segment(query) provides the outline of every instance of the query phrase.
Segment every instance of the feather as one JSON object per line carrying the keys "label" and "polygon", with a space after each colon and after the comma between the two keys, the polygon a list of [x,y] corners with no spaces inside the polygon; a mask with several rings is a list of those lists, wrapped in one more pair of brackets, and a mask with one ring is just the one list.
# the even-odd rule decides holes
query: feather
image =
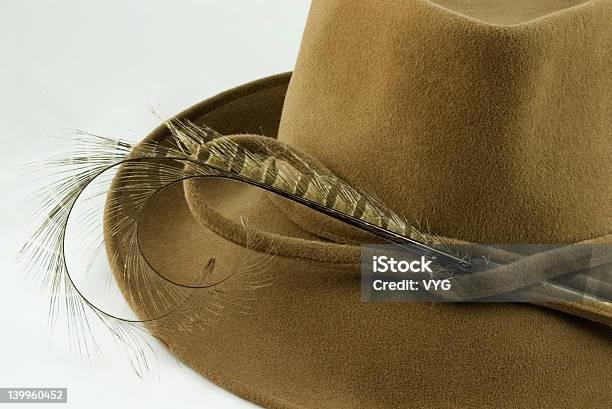
{"label": "feather", "polygon": [[[154,269],[140,250],[138,239],[138,220],[149,202],[161,191],[185,180],[195,178],[218,178],[231,179],[270,191],[375,235],[417,254],[434,255],[449,268],[464,274],[472,272],[473,264],[470,256],[453,250],[453,242],[424,232],[368,194],[358,190],[330,172],[312,167],[295,151],[288,147],[274,148],[264,143],[257,149],[248,149],[205,126],[186,121],[171,120],[166,122],[171,135],[164,143],[144,142],[134,146],[130,142],[77,132],[72,151],[31,167],[56,178],[36,194],[40,204],[35,213],[47,215],[20,252],[29,272],[39,271],[41,275],[34,279],[50,292],[49,318],[52,328],[61,309],[65,311],[76,350],[84,357],[99,349],[90,329],[93,320],[101,323],[123,349],[137,374],[143,376],[149,369],[150,347],[147,343],[147,328],[166,327],[193,332],[195,321],[213,325],[225,309],[248,314],[254,291],[271,284],[272,277],[269,270],[274,251],[244,258],[225,278],[210,281],[217,266],[214,258],[202,267],[202,273],[196,282],[188,285],[175,282]],[[106,203],[107,216],[119,220],[108,234],[121,238],[123,259],[118,254],[110,255],[112,264],[123,260],[124,277],[118,277],[125,285],[125,295],[132,305],[137,306],[142,320],[133,320],[113,315],[91,302],[79,291],[67,267],[65,252],[66,229],[76,203],[88,187],[96,186],[109,172],[120,167],[121,171],[110,188],[100,183],[98,194],[112,193],[114,198]],[[257,248],[252,229],[247,221],[243,221],[248,248]],[[93,207],[86,213],[86,219],[102,211]],[[191,302],[197,295],[198,303]],[[89,221],[86,225],[97,227]]]}

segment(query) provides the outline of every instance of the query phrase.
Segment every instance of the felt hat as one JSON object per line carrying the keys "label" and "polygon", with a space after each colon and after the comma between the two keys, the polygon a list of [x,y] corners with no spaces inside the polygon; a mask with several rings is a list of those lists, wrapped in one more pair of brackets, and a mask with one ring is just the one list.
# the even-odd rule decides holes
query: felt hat
{"label": "felt hat", "polygon": [[[612,92],[612,2],[551,0],[526,1],[406,0],[314,0],[294,74],[283,74],[253,82],[204,101],[178,115],[174,120],[209,126],[237,144],[295,150],[306,162],[336,175],[373,196],[398,213],[426,222],[431,233],[468,242],[562,244],[593,240],[609,243],[612,230]],[[242,263],[271,272],[271,284],[249,293],[249,315],[229,308],[211,325],[206,315],[192,315],[178,326],[150,326],[150,330],[184,363],[227,390],[266,407],[279,408],[543,408],[608,407],[612,401],[612,334],[610,327],[556,310],[527,304],[362,303],[360,299],[359,244],[373,240],[371,235],[264,190],[233,181],[194,178],[164,188],[148,203],[138,222],[139,249],[153,267],[171,281],[192,284],[212,258],[222,276]],[[126,271],[128,255],[120,232],[121,214],[112,207],[130,198],[121,188],[127,168],[120,170],[109,198],[105,221],[105,241],[115,275],[124,288],[134,285]],[[172,138],[172,128],[164,124],[142,143],[163,144]],[[196,292],[188,302],[207,311],[211,293]],[[128,297],[135,310],[143,316],[143,307]]]}

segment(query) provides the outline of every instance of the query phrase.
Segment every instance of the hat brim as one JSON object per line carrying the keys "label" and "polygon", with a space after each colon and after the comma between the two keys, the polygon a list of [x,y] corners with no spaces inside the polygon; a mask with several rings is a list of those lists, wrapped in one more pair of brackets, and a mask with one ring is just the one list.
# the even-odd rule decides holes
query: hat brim
{"label": "hat brim", "polygon": [[[612,332],[604,326],[547,309],[521,304],[472,304],[361,303],[359,276],[343,268],[342,263],[317,263],[294,257],[276,256],[265,265],[274,277],[270,286],[253,290],[250,315],[227,309],[212,326],[205,318],[194,317],[189,329],[151,326],[151,331],[183,362],[225,389],[261,405],[274,408],[399,408],[478,408],[485,407],[516,408],[605,407],[612,400]],[[256,259],[262,255],[225,239],[194,218],[180,183],[157,194],[140,218],[138,230],[142,252],[156,269],[175,281],[190,282],[212,257],[221,270],[230,269],[241,260]],[[290,74],[284,74],[245,85],[205,101],[180,114],[178,118],[205,124],[223,134],[253,133],[275,138]],[[317,238],[284,217],[261,190],[228,181],[207,181],[206,195],[212,207],[230,219],[245,216],[258,229],[268,230],[280,238],[291,237],[316,243]],[[112,264],[116,277],[124,277],[120,236],[105,234],[108,255],[117,255]],[[171,134],[162,126],[147,137],[146,141],[162,141]],[[120,219],[106,215],[105,232],[112,231]],[[195,295],[193,302],[207,304],[207,291]],[[121,200],[120,190],[114,190],[109,200]]]}

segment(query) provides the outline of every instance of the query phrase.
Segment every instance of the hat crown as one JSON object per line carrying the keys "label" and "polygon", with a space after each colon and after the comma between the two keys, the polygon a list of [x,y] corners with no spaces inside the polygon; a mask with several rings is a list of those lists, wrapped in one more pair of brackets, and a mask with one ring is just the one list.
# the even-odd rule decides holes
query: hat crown
{"label": "hat crown", "polygon": [[[279,139],[313,156],[350,183],[370,193],[404,216],[427,224],[433,233],[479,242],[572,242],[612,231],[612,69],[612,9],[610,2],[593,0],[584,3],[555,0],[504,2],[483,1],[477,6],[466,0],[442,0],[437,4],[424,0],[390,0],[382,1],[314,0],[295,71],[287,94],[279,131]],[[303,224],[303,215],[295,216]]]}

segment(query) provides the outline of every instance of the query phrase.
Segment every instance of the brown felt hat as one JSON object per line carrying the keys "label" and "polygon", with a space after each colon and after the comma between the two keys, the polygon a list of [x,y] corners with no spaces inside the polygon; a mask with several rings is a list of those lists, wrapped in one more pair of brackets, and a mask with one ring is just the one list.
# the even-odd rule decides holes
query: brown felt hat
{"label": "brown felt hat", "polygon": [[[292,147],[311,163],[329,170],[409,218],[425,220],[431,233],[475,243],[546,243],[611,242],[612,216],[612,2],[605,0],[472,1],[466,0],[314,0],[295,71],[256,81],[204,101],[180,114],[177,119],[207,125],[236,143]],[[365,233],[263,190],[233,181],[192,179],[163,189],[147,206],[138,223],[139,248],[154,268],[176,283],[193,283],[212,258],[222,275],[241,263],[266,258],[260,266],[272,274],[271,284],[251,292],[249,315],[228,308],[212,325],[206,317],[195,315],[179,326],[151,326],[150,330],[178,357],[196,371],[234,393],[268,408],[599,408],[612,406],[612,334],[610,327],[563,312],[526,304],[362,303],[360,299],[359,244],[372,239]],[[125,270],[124,242],[116,230],[122,215],[107,210],[105,239],[116,277],[124,287],[132,285]],[[165,124],[148,136],[146,141],[163,144],[172,134]],[[202,290],[189,303],[206,306],[210,293]],[[113,189],[108,205],[126,200],[121,189]],[[250,235],[246,233],[242,221],[248,219]]]}

